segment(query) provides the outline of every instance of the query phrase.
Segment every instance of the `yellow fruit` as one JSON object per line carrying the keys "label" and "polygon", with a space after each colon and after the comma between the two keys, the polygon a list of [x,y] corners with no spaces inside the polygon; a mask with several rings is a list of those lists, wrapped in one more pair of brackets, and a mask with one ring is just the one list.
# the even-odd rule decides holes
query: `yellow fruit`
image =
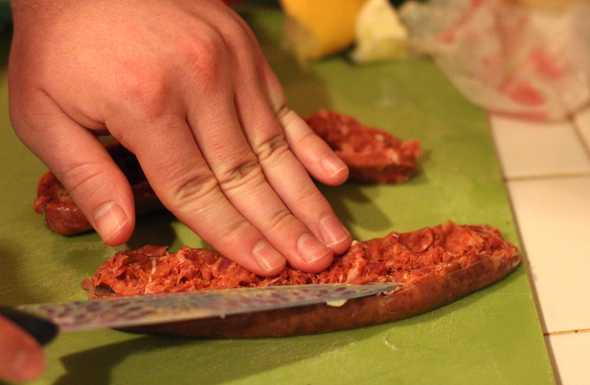
{"label": "yellow fruit", "polygon": [[359,12],[366,0],[281,0],[281,4],[288,17],[285,26],[285,34],[288,43],[300,60],[316,59],[339,51],[351,45],[354,40],[356,19]]}

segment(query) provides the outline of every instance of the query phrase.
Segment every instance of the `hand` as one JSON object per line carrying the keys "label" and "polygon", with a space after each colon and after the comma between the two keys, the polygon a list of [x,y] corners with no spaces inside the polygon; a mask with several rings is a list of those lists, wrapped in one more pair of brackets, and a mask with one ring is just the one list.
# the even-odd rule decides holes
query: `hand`
{"label": "hand", "polygon": [[73,0],[14,0],[13,4],[15,29],[10,61],[9,83],[11,100],[11,118],[20,139],[46,163],[71,193],[76,202],[106,243],[113,245],[125,242],[133,231],[135,215],[131,190],[125,178],[96,139],[98,133],[109,132],[137,156],[152,187],[167,208],[220,252],[257,274],[274,275],[284,268],[286,259],[296,268],[311,272],[320,271],[330,264],[333,254],[346,251],[352,239],[310,178],[308,172],[325,184],[341,184],[348,176],[347,167],[298,115],[287,108],[281,86],[264,58],[252,32],[240,17],[218,0],[95,0],[90,2]]}
{"label": "hand", "polygon": [[7,319],[0,317],[0,380],[16,382],[31,380],[40,375],[44,368],[45,364],[42,349],[31,336],[26,333]]}

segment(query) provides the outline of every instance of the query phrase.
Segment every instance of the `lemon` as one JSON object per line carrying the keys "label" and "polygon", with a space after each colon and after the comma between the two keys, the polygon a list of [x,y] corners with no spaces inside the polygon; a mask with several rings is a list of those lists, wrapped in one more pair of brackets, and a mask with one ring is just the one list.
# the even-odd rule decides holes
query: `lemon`
{"label": "lemon", "polygon": [[317,59],[330,54],[335,53],[351,45],[354,41],[356,20],[359,12],[366,0],[280,0],[281,4],[287,16],[285,27],[285,36],[289,45],[299,59],[303,60]]}
{"label": "lemon", "polygon": [[369,0],[363,7],[358,16],[356,24],[356,47],[352,54],[352,59],[356,62],[362,63],[388,59],[395,59],[405,56],[407,52],[408,33],[405,27],[401,22],[395,10],[390,4],[388,0]]}

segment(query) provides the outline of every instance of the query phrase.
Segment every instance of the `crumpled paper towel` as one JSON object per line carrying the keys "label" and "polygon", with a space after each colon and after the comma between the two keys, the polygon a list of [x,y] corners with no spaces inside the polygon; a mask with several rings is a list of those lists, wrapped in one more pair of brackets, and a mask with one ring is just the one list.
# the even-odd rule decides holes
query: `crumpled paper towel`
{"label": "crumpled paper towel", "polygon": [[432,0],[428,3],[408,2],[401,8],[400,16],[410,31],[410,44],[416,51],[430,55],[462,93],[473,102],[491,111],[521,117],[545,120],[558,120],[563,119],[590,103],[590,4],[586,2],[569,2],[567,6],[552,10],[526,6],[516,0]]}

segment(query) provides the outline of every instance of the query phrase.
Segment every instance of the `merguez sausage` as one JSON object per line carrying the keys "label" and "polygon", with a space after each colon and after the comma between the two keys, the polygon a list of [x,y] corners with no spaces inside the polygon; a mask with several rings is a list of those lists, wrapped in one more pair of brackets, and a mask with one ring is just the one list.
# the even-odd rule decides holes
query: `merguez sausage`
{"label": "merguez sausage", "polygon": [[217,253],[209,250],[184,248],[174,253],[167,252],[165,247],[148,246],[132,251],[118,253],[102,265],[83,285],[91,298],[97,298],[246,287],[261,287],[277,285],[327,283],[364,284],[374,282],[396,282],[402,288],[391,294],[353,300],[340,307],[319,305],[230,316],[223,319],[208,319],[148,326],[131,329],[137,332],[203,337],[275,337],[326,332],[372,325],[406,318],[447,304],[501,279],[517,267],[521,259],[517,248],[504,240],[497,230],[488,226],[465,226],[449,223],[402,234],[393,232],[384,237],[363,242],[355,242],[346,254],[337,258],[327,270],[314,274],[288,268],[279,275],[271,278],[259,277]]}

